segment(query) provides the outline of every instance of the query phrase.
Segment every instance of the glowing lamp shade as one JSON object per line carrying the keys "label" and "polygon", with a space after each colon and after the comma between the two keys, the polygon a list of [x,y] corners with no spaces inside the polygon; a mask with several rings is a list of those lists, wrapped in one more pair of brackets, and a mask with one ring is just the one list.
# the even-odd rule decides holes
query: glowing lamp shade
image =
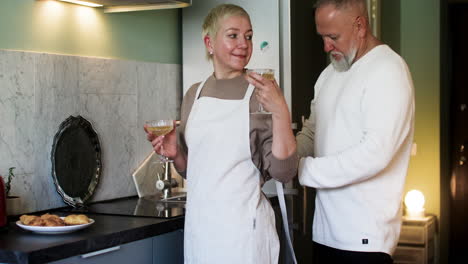
{"label": "glowing lamp shade", "polygon": [[77,0],[59,0],[59,1],[71,3],[81,5],[92,7],[101,7],[104,5],[94,3],[92,2]]}
{"label": "glowing lamp shade", "polygon": [[425,200],[424,196],[422,192],[418,190],[410,190],[405,196],[404,201],[406,208],[406,213],[407,217],[412,218],[423,218],[425,215],[425,210],[424,208]]}

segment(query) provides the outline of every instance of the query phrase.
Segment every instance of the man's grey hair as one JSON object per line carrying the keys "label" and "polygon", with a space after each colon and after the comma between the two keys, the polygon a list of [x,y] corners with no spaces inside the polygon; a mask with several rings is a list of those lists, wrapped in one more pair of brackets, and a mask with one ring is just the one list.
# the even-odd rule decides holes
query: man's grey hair
{"label": "man's grey hair", "polygon": [[317,0],[314,5],[314,8],[319,8],[326,5],[332,5],[336,7],[336,9],[341,10],[351,7],[356,6],[360,8],[364,16],[365,15],[367,18],[367,1],[365,0]]}

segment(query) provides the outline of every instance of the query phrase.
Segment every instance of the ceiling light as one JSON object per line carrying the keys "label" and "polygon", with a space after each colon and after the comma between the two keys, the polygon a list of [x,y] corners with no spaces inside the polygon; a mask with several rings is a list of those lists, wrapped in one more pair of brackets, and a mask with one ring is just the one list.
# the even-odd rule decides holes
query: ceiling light
{"label": "ceiling light", "polygon": [[173,2],[158,3],[154,4],[136,5],[111,6],[107,7],[107,5],[104,9],[104,13],[108,13],[127,12],[152,10],[165,9],[182,8],[187,7],[191,5],[191,2],[187,3],[188,2],[176,1],[171,1]]}
{"label": "ceiling light", "polygon": [[103,5],[90,2],[77,0],[59,0],[57,1],[67,2],[75,4],[87,6],[92,7],[102,7]]}

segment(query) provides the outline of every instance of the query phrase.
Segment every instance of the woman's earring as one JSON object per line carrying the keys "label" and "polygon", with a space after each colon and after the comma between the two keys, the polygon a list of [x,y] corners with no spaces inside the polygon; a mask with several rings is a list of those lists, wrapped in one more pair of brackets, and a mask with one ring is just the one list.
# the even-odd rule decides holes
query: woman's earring
{"label": "woman's earring", "polygon": [[209,54],[212,55],[213,55],[213,51],[209,51]]}

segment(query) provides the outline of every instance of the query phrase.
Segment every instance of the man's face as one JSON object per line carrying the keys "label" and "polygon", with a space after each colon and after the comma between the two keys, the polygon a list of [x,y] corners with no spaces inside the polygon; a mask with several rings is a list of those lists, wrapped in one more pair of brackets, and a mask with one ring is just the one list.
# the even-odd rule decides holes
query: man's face
{"label": "man's face", "polygon": [[322,38],[324,43],[324,51],[329,54],[331,62],[337,71],[347,71],[351,66],[356,56],[358,47],[357,31],[354,23],[357,19],[357,17],[353,16],[351,12],[347,12],[344,10],[338,10],[332,5],[327,5],[317,9],[315,15],[316,28],[318,33]]}

